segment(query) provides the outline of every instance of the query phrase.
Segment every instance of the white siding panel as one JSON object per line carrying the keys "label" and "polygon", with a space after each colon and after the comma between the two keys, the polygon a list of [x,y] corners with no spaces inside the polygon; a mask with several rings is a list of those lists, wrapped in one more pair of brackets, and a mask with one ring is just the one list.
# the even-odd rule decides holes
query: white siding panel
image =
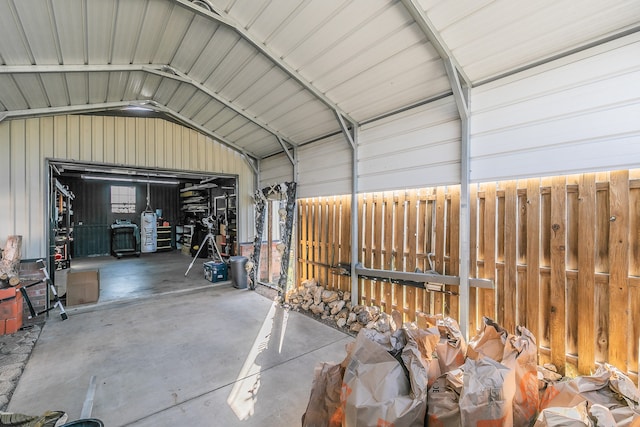
{"label": "white siding panel", "polygon": [[[23,259],[45,257],[48,252],[46,246],[48,221],[46,204],[47,190],[45,159],[52,157],[59,160],[77,160],[129,166],[174,169],[194,172],[223,173],[238,176],[239,230],[239,242],[248,242],[253,234],[253,222],[252,199],[254,183],[253,171],[240,154],[191,129],[159,119],[152,119],[72,115],[0,122],[0,202],[4,208],[0,212],[0,237],[15,234],[23,235]],[[171,157],[180,157],[171,165]]]}
{"label": "white siding panel", "polygon": [[636,34],[490,84],[472,90],[471,139],[471,179],[476,182],[521,177],[575,173],[592,170],[605,170],[633,168],[640,164],[640,83],[640,36]]}
{"label": "white siding panel", "polygon": [[350,194],[352,190],[351,178],[352,174],[352,149],[341,133],[336,136],[301,147],[298,151],[299,161],[298,165],[299,178],[298,197],[303,198],[335,195]]}
{"label": "white siding panel", "polygon": [[267,186],[284,182],[290,182],[294,180],[293,173],[293,166],[285,154],[281,153],[261,160],[260,165],[260,180],[259,187],[264,188]]}
{"label": "white siding panel", "polygon": [[454,100],[450,97],[439,101],[421,106],[391,117],[363,126],[360,131],[358,160],[359,192],[368,192],[459,183],[460,173],[460,124]]}

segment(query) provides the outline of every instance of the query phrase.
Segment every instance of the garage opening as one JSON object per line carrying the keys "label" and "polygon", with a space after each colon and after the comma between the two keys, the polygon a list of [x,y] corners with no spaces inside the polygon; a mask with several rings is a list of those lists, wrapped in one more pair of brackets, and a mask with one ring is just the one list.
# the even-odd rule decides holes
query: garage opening
{"label": "garage opening", "polygon": [[[150,169],[61,161],[49,161],[50,190],[50,269],[54,271],[54,282],[60,294],[65,296],[67,305],[113,301],[170,292],[178,292],[212,284],[203,273],[203,266],[214,254],[209,253],[208,244],[200,251],[198,259],[187,275],[187,269],[208,233],[212,233],[217,255],[224,260],[238,254],[237,196],[238,177],[233,175],[169,170]],[[78,295],[74,286],[75,272],[99,271],[99,281],[87,295],[86,289]],[[228,275],[222,275],[216,279],[222,283],[229,279]]]}

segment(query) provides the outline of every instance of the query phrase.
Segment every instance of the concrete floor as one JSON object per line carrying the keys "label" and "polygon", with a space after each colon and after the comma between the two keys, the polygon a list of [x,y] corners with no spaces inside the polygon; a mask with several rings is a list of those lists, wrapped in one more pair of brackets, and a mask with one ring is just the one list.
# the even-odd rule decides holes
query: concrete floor
{"label": "concrete floor", "polygon": [[[190,259],[174,252],[117,260],[93,260],[101,271],[101,303],[69,310],[69,319],[63,322],[59,316],[51,316],[44,328],[8,407],[8,411],[36,414],[53,409],[66,410],[71,421],[79,418],[91,377],[96,376],[97,384],[92,415],[110,426],[298,426],[308,400],[315,364],[324,361],[339,361],[344,357],[346,344],[353,338],[299,313],[284,311],[269,299],[257,292],[233,288],[228,282],[212,284],[204,280],[201,265],[195,264],[187,280],[182,280]],[[174,263],[174,269],[168,267],[169,261]]]}

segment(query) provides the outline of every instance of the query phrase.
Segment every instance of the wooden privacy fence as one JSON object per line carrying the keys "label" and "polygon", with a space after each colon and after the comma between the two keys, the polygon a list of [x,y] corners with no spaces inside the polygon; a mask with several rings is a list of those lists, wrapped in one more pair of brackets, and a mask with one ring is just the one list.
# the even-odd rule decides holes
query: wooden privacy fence
{"label": "wooden privacy fence", "polygon": [[[567,366],[585,374],[595,369],[596,362],[609,362],[637,379],[640,336],[640,171],[635,170],[478,184],[472,186],[470,204],[470,277],[494,279],[495,290],[471,288],[469,314],[471,334],[478,329],[483,315],[494,318],[509,331],[514,331],[516,325],[525,325],[537,338],[541,362],[550,361],[562,369]],[[365,267],[398,271],[433,270],[446,275],[458,275],[460,186],[451,186],[414,190],[364,194],[358,197],[358,259]],[[351,263],[351,196],[338,196],[298,200],[298,280],[314,277],[329,289],[350,290],[351,277],[336,274],[335,265]],[[358,280],[360,304],[380,306],[384,311],[399,310],[406,320],[414,320],[417,312],[443,313],[459,318],[459,296],[424,291],[413,287],[368,280]],[[457,286],[448,286],[447,291],[457,292]]]}

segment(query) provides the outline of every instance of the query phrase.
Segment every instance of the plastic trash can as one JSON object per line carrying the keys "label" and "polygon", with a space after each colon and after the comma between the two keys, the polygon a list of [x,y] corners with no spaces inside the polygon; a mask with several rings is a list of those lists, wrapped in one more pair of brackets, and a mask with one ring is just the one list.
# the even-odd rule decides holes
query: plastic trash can
{"label": "plastic trash can", "polygon": [[230,259],[230,267],[233,285],[235,288],[242,289],[247,288],[247,272],[245,267],[248,261],[248,258],[244,256],[231,256]]}

